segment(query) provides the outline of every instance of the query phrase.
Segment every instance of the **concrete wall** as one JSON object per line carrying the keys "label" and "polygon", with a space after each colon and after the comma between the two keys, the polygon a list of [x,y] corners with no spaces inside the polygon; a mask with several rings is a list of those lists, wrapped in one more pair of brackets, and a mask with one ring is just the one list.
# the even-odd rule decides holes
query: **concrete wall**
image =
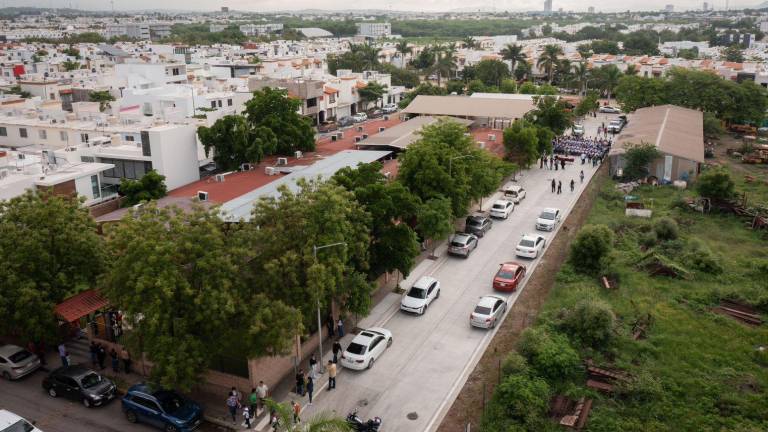
{"label": "concrete wall", "polygon": [[191,125],[179,125],[174,127],[150,129],[149,133],[153,167],[160,173],[166,176],[166,187],[171,190],[199,180],[199,168],[196,128]]}

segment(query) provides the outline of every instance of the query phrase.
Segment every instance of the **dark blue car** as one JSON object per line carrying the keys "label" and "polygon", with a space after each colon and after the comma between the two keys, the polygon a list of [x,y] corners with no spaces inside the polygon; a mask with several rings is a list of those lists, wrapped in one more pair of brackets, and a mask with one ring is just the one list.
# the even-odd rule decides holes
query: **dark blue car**
{"label": "dark blue car", "polygon": [[203,418],[203,410],[198,404],[172,391],[151,389],[147,384],[140,383],[131,387],[122,400],[122,408],[128,420],[133,423],[139,422],[149,424],[169,432],[190,432],[196,429],[201,425]]}

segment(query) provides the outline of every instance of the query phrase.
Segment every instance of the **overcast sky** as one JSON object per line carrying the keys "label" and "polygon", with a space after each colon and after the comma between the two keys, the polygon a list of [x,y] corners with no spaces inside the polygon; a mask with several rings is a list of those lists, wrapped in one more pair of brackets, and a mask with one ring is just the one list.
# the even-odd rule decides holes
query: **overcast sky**
{"label": "overcast sky", "polygon": [[[344,0],[183,0],[114,0],[115,10],[161,9],[195,10],[217,10],[222,6],[227,6],[232,9],[254,11],[267,11],[309,9],[330,9],[334,10],[368,8],[417,11],[444,11],[474,7],[495,7],[500,10],[520,11],[543,10],[543,0],[385,0],[374,2],[360,2]],[[597,11],[636,10],[661,10],[667,4],[673,4],[678,11],[702,8],[701,0],[553,0],[553,9],[584,11],[592,5]],[[73,7],[94,10],[110,10],[110,0],[37,0],[30,2],[26,0],[0,0],[4,6]],[[753,6],[760,3],[760,0],[730,0],[730,8]],[[710,6],[719,9],[725,8],[725,0],[709,1]]]}

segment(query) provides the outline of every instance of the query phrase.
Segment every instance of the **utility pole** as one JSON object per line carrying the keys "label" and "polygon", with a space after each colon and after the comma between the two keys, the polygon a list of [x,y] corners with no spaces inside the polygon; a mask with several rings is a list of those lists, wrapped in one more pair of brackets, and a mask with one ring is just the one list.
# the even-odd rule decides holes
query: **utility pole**
{"label": "utility pole", "polygon": [[[321,306],[320,301],[320,296],[318,291],[317,294],[317,312],[318,334],[319,341],[318,350],[319,353],[318,358],[320,373],[323,374],[325,373],[325,367],[323,361],[322,336]],[[323,249],[338,246],[345,246],[348,244],[345,242],[336,242],[338,243],[329,244],[321,246],[313,245],[313,258],[314,262],[317,262],[317,251]]]}

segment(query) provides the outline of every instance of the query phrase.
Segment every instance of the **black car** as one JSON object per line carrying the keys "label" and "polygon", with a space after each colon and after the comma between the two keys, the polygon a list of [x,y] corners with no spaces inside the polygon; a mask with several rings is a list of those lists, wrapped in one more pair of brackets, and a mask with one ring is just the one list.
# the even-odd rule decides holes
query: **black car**
{"label": "black car", "polygon": [[465,225],[465,232],[473,234],[479,237],[483,237],[485,233],[491,229],[493,223],[491,219],[483,215],[471,215],[466,218]]}
{"label": "black car", "polygon": [[69,365],[71,366],[61,367],[51,372],[42,382],[43,387],[51,397],[64,397],[72,400],[81,401],[85,407],[100,406],[115,398],[116,394],[116,387],[114,383],[94,371],[80,365]]}

